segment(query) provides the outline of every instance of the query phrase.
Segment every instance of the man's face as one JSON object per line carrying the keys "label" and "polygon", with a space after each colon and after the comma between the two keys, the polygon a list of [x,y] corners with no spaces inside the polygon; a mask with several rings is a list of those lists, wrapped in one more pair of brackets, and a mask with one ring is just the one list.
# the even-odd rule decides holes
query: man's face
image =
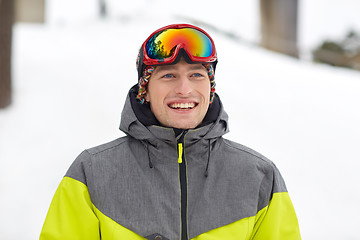
{"label": "man's face", "polygon": [[188,64],[182,59],[176,64],[172,65],[158,66],[151,75],[148,85],[147,93],[145,97],[145,100],[150,103],[150,107],[156,118],[164,126],[185,129],[189,129],[196,128],[202,121],[209,107],[210,95],[210,80],[206,68],[201,64]]}

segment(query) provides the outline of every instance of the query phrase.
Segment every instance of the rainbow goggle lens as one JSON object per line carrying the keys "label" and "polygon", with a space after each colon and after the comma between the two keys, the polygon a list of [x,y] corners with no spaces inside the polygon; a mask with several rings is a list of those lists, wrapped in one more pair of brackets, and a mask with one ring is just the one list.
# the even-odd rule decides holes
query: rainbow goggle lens
{"label": "rainbow goggle lens", "polygon": [[203,30],[194,26],[186,24],[176,24],[167,26],[156,31],[145,41],[142,47],[143,53],[143,63],[146,65],[152,65],[171,64],[178,56],[180,49],[184,49],[186,53],[192,62],[197,62],[206,63],[215,62],[217,59],[214,43],[211,37]]}

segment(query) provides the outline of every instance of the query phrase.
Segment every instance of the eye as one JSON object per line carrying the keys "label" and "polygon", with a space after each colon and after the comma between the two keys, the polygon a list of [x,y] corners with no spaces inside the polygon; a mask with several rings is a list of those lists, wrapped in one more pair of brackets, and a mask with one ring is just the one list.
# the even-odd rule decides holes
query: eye
{"label": "eye", "polygon": [[167,74],[166,74],[161,78],[172,78],[175,76],[173,74],[169,73]]}
{"label": "eye", "polygon": [[191,75],[196,78],[204,77],[205,76],[201,73],[195,73]]}

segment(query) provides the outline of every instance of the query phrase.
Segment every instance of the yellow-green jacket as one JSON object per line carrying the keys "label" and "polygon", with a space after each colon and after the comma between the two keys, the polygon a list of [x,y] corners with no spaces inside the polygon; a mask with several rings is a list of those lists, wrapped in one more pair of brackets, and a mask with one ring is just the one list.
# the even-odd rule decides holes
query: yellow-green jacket
{"label": "yellow-green jacket", "polygon": [[132,88],[125,104],[120,127],[127,135],[109,143],[83,151],[71,166],[57,189],[49,210],[39,240],[116,240],[164,239],[177,240],[189,239],[200,240],[301,240],[296,215],[284,182],[276,166],[269,160],[252,150],[222,137],[228,131],[227,116],[217,95],[206,119],[215,119],[195,129],[181,132],[151,124],[147,124],[143,114],[149,114],[149,110],[133,101],[136,88]]}

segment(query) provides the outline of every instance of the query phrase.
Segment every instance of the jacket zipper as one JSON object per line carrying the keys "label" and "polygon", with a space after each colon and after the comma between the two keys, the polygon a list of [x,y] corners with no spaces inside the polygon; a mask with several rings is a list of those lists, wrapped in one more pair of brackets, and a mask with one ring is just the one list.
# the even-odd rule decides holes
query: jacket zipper
{"label": "jacket zipper", "polygon": [[184,131],[178,140],[178,153],[179,175],[180,184],[181,198],[181,240],[188,240],[187,225],[187,184],[186,159],[184,154],[184,136],[186,133],[186,131]]}

